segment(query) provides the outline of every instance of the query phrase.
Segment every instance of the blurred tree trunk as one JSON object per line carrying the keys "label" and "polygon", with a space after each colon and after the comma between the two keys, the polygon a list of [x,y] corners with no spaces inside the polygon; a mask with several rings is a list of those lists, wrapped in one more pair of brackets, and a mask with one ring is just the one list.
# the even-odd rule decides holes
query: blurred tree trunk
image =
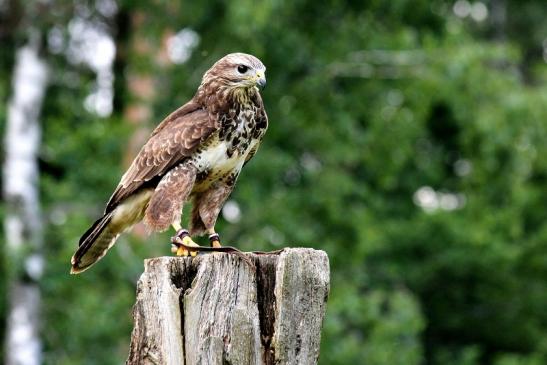
{"label": "blurred tree trunk", "polygon": [[150,35],[148,31],[150,23],[155,20],[144,9],[136,8],[129,14],[130,30],[131,37],[128,42],[127,53],[131,62],[127,62],[126,77],[127,103],[124,112],[125,120],[131,124],[134,129],[124,160],[124,165],[128,166],[150,134],[151,129],[150,124],[153,114],[153,106],[156,99],[158,83],[157,77],[159,72],[165,65],[165,53],[166,35],[173,34],[168,28],[161,31],[163,39],[159,40]]}
{"label": "blurred tree trunk", "polygon": [[[124,167],[128,167],[148,138],[153,128],[160,121],[155,121],[153,108],[156,101],[160,74],[167,64],[167,40],[174,32],[168,27],[158,23],[158,19],[149,13],[149,9],[137,6],[125,10],[129,29],[126,33],[131,35],[126,39],[118,38],[118,49],[122,50],[121,56],[125,61],[125,86],[126,103],[123,111],[124,119],[131,125],[132,131],[122,162]],[[144,238],[149,233],[141,222],[133,228],[132,233]],[[152,25],[160,31],[150,34],[149,30]],[[154,6],[166,6],[158,3]]]}
{"label": "blurred tree trunk", "polygon": [[506,41],[506,31],[507,11],[507,7],[506,0],[493,0],[491,3],[491,23],[493,24],[495,37],[498,41]]}
{"label": "blurred tree trunk", "polygon": [[41,128],[39,122],[40,111],[47,84],[48,69],[45,61],[40,55],[40,36],[39,31],[33,30],[28,42],[17,51],[12,82],[12,94],[8,109],[5,142],[5,159],[3,169],[3,192],[6,203],[6,212],[4,221],[6,248],[6,257],[11,267],[8,277],[8,307],[5,358],[5,365],[36,365],[42,362],[40,331],[40,293],[38,281],[42,274],[43,266],[42,248],[43,242],[41,217],[39,199],[39,175],[37,158],[41,137]]}
{"label": "blurred tree trunk", "polygon": [[[127,100],[124,112],[124,117],[135,129],[124,158],[125,166],[129,165],[148,137],[151,131],[160,121],[154,120],[155,116],[153,110],[158,94],[157,90],[161,90],[162,86],[160,80],[170,62],[167,49],[168,41],[175,33],[164,18],[157,18],[158,10],[151,13],[148,5],[135,5],[130,8],[123,9],[120,13],[126,13],[124,21],[129,23],[126,33],[130,35],[127,40],[123,38],[118,39],[118,49],[122,49],[123,57],[127,62],[125,71]],[[179,5],[171,3],[162,4],[158,2],[155,6],[164,9],[159,13],[172,15],[179,13]],[[128,42],[122,46],[119,41]],[[150,32],[151,27],[154,31]]]}

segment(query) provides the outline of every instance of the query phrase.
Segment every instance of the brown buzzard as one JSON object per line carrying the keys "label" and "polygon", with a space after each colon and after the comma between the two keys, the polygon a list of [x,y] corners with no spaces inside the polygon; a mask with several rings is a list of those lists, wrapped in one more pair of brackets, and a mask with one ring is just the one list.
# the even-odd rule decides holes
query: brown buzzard
{"label": "brown buzzard", "polygon": [[[71,261],[72,267],[71,273],[83,272],[103,257],[114,244],[120,234],[142,220],[153,231],[163,231],[173,226],[184,244],[191,246],[196,245],[189,236],[208,233],[212,247],[220,247],[220,239],[214,228],[217,217],[225,201],[232,191],[243,165],[254,156],[269,124],[259,91],[266,84],[265,67],[260,60],[250,54],[234,53],[226,56],[215,63],[205,74],[195,96],[187,103],[172,113],[159,124],[128,169],[108,202],[103,216],[94,223],[81,237],[78,248]],[[192,209],[189,232],[181,228],[180,222],[183,203],[192,200]],[[177,255],[188,255],[189,251],[182,246],[177,249]]]}

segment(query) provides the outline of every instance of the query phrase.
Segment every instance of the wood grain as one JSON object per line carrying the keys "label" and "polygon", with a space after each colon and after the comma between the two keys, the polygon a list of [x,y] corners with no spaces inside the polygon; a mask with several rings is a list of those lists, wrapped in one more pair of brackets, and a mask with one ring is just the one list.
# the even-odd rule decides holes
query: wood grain
{"label": "wood grain", "polygon": [[137,300],[133,310],[134,326],[127,364],[164,364],[168,365],[227,364],[316,364],[319,356],[320,333],[329,291],[329,262],[325,252],[311,249],[291,248],[275,254],[248,254],[255,264],[254,268],[238,256],[225,253],[204,254],[194,258],[163,257],[145,260],[145,268],[137,287]]}

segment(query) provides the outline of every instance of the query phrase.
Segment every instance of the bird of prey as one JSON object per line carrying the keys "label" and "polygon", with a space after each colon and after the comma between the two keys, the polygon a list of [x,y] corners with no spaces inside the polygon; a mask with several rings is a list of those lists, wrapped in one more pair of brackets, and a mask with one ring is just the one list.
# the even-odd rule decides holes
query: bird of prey
{"label": "bird of prey", "polygon": [[[242,53],[231,53],[220,59],[205,73],[194,97],[188,102],[168,116],[157,126],[128,169],[108,202],[103,215],[81,237],[78,248],[71,260],[72,265],[71,274],[81,273],[102,258],[115,243],[120,234],[142,220],[152,231],[163,231],[172,226],[183,243],[176,251],[178,256],[186,256],[191,253],[183,246],[197,246],[190,236],[208,234],[212,247],[221,247],[219,236],[214,227],[219,213],[225,201],[232,191],[242,168],[256,153],[268,126],[268,120],[259,90],[266,85],[265,67],[259,59],[251,55]],[[189,231],[182,228],[180,224],[183,204],[188,201],[192,201],[192,208]]]}

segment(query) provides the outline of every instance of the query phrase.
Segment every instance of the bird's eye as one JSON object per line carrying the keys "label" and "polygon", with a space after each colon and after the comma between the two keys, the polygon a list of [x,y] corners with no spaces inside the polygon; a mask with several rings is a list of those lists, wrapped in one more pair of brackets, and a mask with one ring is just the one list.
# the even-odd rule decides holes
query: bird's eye
{"label": "bird's eye", "polygon": [[247,72],[248,68],[247,66],[243,65],[239,65],[237,68],[238,72],[241,74],[243,74]]}

